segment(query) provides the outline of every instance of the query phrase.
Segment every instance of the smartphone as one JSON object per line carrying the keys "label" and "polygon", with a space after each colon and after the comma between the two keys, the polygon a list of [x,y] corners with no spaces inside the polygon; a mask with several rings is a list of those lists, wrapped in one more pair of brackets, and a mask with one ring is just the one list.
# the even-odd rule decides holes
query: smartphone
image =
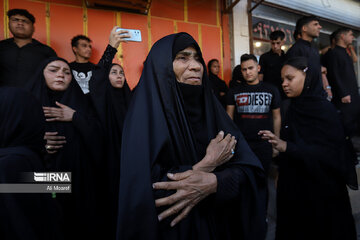
{"label": "smartphone", "polygon": [[142,40],[141,36],[141,32],[140,30],[132,29],[118,28],[117,27],[116,32],[123,30],[128,31],[128,33],[122,33],[125,34],[130,35],[130,38],[124,38],[128,41],[141,42]]}

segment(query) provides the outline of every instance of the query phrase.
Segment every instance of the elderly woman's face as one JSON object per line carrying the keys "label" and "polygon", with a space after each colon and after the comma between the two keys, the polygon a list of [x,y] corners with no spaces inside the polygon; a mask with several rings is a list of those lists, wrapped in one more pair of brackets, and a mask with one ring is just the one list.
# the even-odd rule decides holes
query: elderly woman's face
{"label": "elderly woman's face", "polygon": [[51,62],[45,67],[43,72],[46,84],[48,88],[54,91],[65,91],[68,87],[72,79],[71,71],[70,68],[67,63],[64,62],[59,60],[58,60]]}
{"label": "elderly woman's face", "polygon": [[289,65],[284,65],[281,71],[281,76],[283,81],[282,83],[282,87],[286,95],[291,98],[300,96],[303,90],[305,81],[306,73],[293,67]]}
{"label": "elderly woman's face", "polygon": [[173,62],[173,68],[176,78],[177,81],[183,83],[193,85],[201,85],[202,83],[203,72],[204,70],[203,66],[200,61],[200,57],[197,53],[195,49],[192,47],[188,47],[178,53],[177,54]]}
{"label": "elderly woman's face", "polygon": [[118,65],[113,65],[109,73],[109,78],[111,85],[115,88],[122,88],[124,84],[125,81],[125,77],[123,69]]}

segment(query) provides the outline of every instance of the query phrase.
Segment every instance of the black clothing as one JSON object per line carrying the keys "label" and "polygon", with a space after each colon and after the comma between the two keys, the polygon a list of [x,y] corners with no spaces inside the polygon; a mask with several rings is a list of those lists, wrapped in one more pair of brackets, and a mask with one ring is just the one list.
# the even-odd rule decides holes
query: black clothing
{"label": "black clothing", "polygon": [[[187,86],[177,83],[173,68],[173,59],[172,50],[175,39],[180,36],[190,39],[190,44],[195,47],[205,68],[199,47],[189,34],[183,33],[166,36],[154,44],[146,60],[142,74],[125,119],[122,142],[119,205],[118,230],[117,239],[261,239],[265,238],[265,192],[264,177],[260,162],[251,151],[242,136],[240,132],[227,116],[224,110],[211,92],[206,72],[204,70],[202,85],[186,90]],[[203,157],[208,144],[221,129],[237,137],[237,145],[233,159],[213,172],[217,177],[218,186],[216,194],[210,195],[198,204],[190,211],[189,215],[174,227],[170,227],[170,219],[159,222],[157,215],[166,208],[156,209],[155,204],[155,199],[171,195],[174,191],[152,190],[152,183],[162,181],[168,181],[166,174],[170,172],[182,172],[188,170]],[[187,91],[199,93],[201,100],[191,94],[193,98],[188,99]]]}
{"label": "black clothing", "polygon": [[244,79],[241,71],[241,65],[237,65],[233,70],[232,74],[232,78],[229,84],[229,89],[233,88],[237,88],[235,87],[240,86],[241,82],[245,80]]}
{"label": "black clothing", "polygon": [[294,57],[304,57],[306,58],[308,62],[308,66],[307,75],[314,79],[311,83],[311,88],[320,96],[326,97],[327,95],[322,86],[322,81],[321,66],[320,57],[317,49],[311,45],[311,43],[300,38],[296,42],[287,52],[285,56],[287,60],[288,59]]}
{"label": "black clothing", "polygon": [[71,69],[75,80],[76,80],[84,94],[90,93],[89,92],[89,82],[92,76],[95,65],[96,64],[90,63],[92,62],[82,63],[78,63],[74,61],[75,62],[71,62],[69,65]]}
{"label": "black clothing", "polygon": [[[0,184],[22,183],[22,174],[26,172],[43,172],[45,171],[40,153],[44,147],[45,120],[40,103],[30,94],[22,90],[14,88],[5,87],[0,89]],[[51,193],[0,193],[0,235],[2,240],[54,240],[63,239],[60,229],[60,223],[59,214],[55,200],[51,198]]]}
{"label": "black clothing", "polygon": [[[332,101],[335,105],[342,113],[342,117],[347,134],[351,136],[359,133],[360,125],[360,97],[358,91],[358,86],[356,76],[354,68],[354,64],[351,58],[343,47],[337,46],[329,53],[327,61],[328,63],[328,77],[329,83],[332,87],[333,97]],[[342,103],[341,100],[344,97],[349,95],[351,96],[351,103]]]}
{"label": "black clothing", "polygon": [[276,53],[274,53],[271,49],[269,52],[265,53],[262,55],[260,57],[259,63],[261,67],[259,74],[263,74],[263,81],[272,84],[277,87],[282,99],[283,99],[287,98],[282,88],[281,69],[283,64],[285,60],[285,55],[284,51],[281,51],[281,55],[280,56]]}
{"label": "black clothing", "polygon": [[[228,88],[225,82],[218,77],[218,76],[214,74],[209,70],[209,76],[210,84],[213,90],[214,94],[220,102],[224,108],[225,110],[226,106],[226,95],[228,91]],[[220,94],[222,92],[226,94],[222,96]]]}
{"label": "black clothing", "polygon": [[[353,188],[357,188],[355,165],[356,157],[350,156],[343,129],[335,108],[329,102],[310,88],[313,74],[306,77],[303,93],[298,97],[291,99],[291,103],[284,122],[284,127],[280,135],[287,143],[286,151],[280,154],[277,203],[277,219],[276,240],[294,239],[296,240],[305,239],[313,240],[318,239],[356,239],[356,232],[346,185],[347,184]],[[314,81],[319,80],[315,77]]]}
{"label": "black clothing", "polygon": [[103,178],[105,179],[102,189],[106,190],[102,197],[105,208],[106,207],[104,223],[103,239],[115,239],[116,235],[116,224],[117,218],[120,172],[121,143],[122,129],[125,117],[129,103],[130,103],[131,91],[126,81],[121,89],[114,88],[110,83],[109,78],[109,73],[112,66],[117,64],[112,64],[109,69],[99,64],[94,70],[94,74],[90,83],[90,96],[93,102],[97,114],[105,133],[105,151],[102,157]]}
{"label": "black clothing", "polygon": [[20,48],[19,48],[12,38],[0,41],[0,86],[6,86],[25,87],[25,86],[35,73],[38,66],[43,60],[56,55],[55,51],[51,48],[49,46],[45,45],[34,39],[32,39],[32,43],[30,43]]}
{"label": "black clothing", "polygon": [[272,121],[272,110],[280,108],[281,99],[278,90],[272,85],[264,82],[260,82],[255,85],[250,85],[245,82],[243,82],[240,87],[230,90],[227,99],[227,105],[235,105],[234,117],[234,121],[241,131],[245,138],[245,139],[255,141],[263,141],[258,134],[259,130],[273,130]]}
{"label": "black clothing", "polygon": [[[96,65],[90,62],[84,63],[79,63],[74,61],[69,64],[69,65],[72,70],[73,75],[75,79],[79,85],[84,94],[88,94],[90,90],[89,89],[89,82],[91,79]],[[104,66],[102,67],[108,68],[111,64],[114,56],[117,51],[117,50],[109,45],[107,45],[107,47],[104,52],[102,58],[100,59],[98,64]]]}
{"label": "black clothing", "polygon": [[94,177],[94,172],[102,158],[102,137],[100,125],[94,115],[93,108],[87,95],[83,94],[78,84],[72,79],[67,89],[61,92],[50,90],[46,85],[43,73],[43,69],[51,62],[59,60],[67,63],[66,60],[59,58],[51,58],[46,60],[40,65],[29,89],[41,102],[43,106],[56,107],[55,101],[63,104],[75,110],[72,121],[68,122],[55,121],[46,123],[46,132],[58,132],[58,136],[65,136],[66,144],[54,154],[46,154],[46,159],[49,171],[57,171],[72,172],[72,194],[57,194],[57,199],[61,205],[66,225],[64,226],[66,239],[77,239],[82,238],[91,239],[96,238],[95,232],[98,227],[96,221],[99,221],[96,210],[96,202],[95,195],[97,190]]}

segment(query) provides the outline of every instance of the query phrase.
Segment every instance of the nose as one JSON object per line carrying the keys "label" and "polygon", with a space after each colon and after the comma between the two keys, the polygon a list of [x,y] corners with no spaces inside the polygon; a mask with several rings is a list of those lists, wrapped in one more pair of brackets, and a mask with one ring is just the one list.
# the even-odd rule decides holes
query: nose
{"label": "nose", "polygon": [[56,76],[60,77],[64,77],[64,75],[63,71],[59,70],[58,72],[57,70]]}
{"label": "nose", "polygon": [[201,63],[197,60],[193,58],[192,58],[189,63],[189,69],[191,70],[200,71],[201,67]]}

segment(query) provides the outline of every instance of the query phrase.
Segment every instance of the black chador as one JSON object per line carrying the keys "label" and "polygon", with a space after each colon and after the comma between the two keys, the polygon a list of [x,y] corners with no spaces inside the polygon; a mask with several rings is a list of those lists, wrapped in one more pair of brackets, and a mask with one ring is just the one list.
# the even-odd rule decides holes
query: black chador
{"label": "black chador", "polygon": [[113,64],[108,68],[103,66],[103,64],[98,64],[95,68],[92,80],[90,82],[90,96],[93,102],[97,114],[105,133],[105,140],[104,144],[105,148],[104,154],[102,158],[103,160],[100,168],[103,174],[103,186],[104,194],[102,198],[102,202],[104,207],[104,235],[108,236],[108,239],[115,239],[119,188],[121,147],[121,140],[123,124],[131,96],[131,91],[126,81],[126,78],[122,88],[115,88],[110,84],[109,77],[109,73],[111,69],[115,64]]}
{"label": "black chador", "polygon": [[311,88],[319,94],[323,96],[327,96],[322,86],[322,82],[321,65],[320,56],[317,49],[316,48],[312,46],[311,42],[304,40],[300,38],[296,42],[287,52],[285,58],[288,59],[295,57],[304,57],[307,59],[308,63],[308,68],[307,75],[311,75],[311,77],[313,80],[311,83]]}
{"label": "black chador", "polygon": [[299,97],[292,98],[282,129],[281,136],[287,143],[286,151],[280,154],[277,202],[277,219],[276,240],[283,240],[293,239],[298,240],[307,239],[311,240],[320,239],[337,239],[356,240],[356,234],[346,185],[357,189],[355,166],[356,156],[350,154],[349,145],[345,138],[344,131],[337,112],[333,105],[320,94],[317,90],[312,88],[312,81],[319,81],[312,75],[307,75],[305,80],[304,89]]}
{"label": "black chador", "polygon": [[[45,168],[43,163],[42,152],[44,148],[45,119],[40,102],[29,93],[17,88],[4,87],[0,89],[0,184],[14,184],[13,190],[16,190],[15,184],[28,183],[28,181],[33,179],[33,172],[44,172]],[[51,197],[51,193],[0,193],[0,239],[5,240],[59,240],[63,239],[60,228],[60,213],[55,200]],[[30,179],[24,178],[28,172]],[[30,184],[29,187],[21,190],[30,190]]]}
{"label": "black chador", "polygon": [[99,122],[95,117],[94,109],[88,96],[84,95],[76,81],[72,79],[67,89],[63,91],[54,91],[49,89],[46,84],[43,72],[45,67],[51,62],[56,61],[62,61],[68,64],[66,60],[54,57],[48,59],[40,65],[36,74],[29,87],[30,91],[40,100],[43,106],[52,107],[57,107],[56,101],[69,107],[76,111],[71,122],[64,122],[58,121],[46,123],[46,132],[58,132],[58,136],[66,136],[66,142],[63,148],[59,149],[57,153],[53,154],[46,154],[46,163],[49,170],[53,171],[72,172],[72,194],[57,194],[56,197],[60,204],[64,215],[66,236],[67,239],[92,239],[96,237],[96,230],[99,225],[98,211],[96,203],[96,192],[98,188],[96,184],[98,180],[95,170],[96,171],[102,158],[103,149],[101,144],[103,136]]}
{"label": "black chador", "polygon": [[[200,56],[202,66],[206,69],[199,46],[191,36],[185,33],[180,33],[167,36],[155,43],[146,59],[140,80],[131,102],[124,124],[122,142],[118,224],[117,239],[235,239],[265,239],[265,194],[264,173],[260,162],[252,152],[243,137],[215,97],[210,88],[206,71],[204,72],[201,86],[186,85],[177,82],[173,68],[173,60],[178,52],[190,46],[194,47]],[[237,143],[233,159],[213,172],[217,176],[218,186],[216,194],[210,195],[194,207],[186,218],[173,227],[170,227],[170,219],[158,222],[158,215],[163,209],[155,208],[155,200],[169,195],[172,191],[157,190],[153,192],[152,183],[162,181],[167,181],[166,172],[182,172],[189,169],[204,157],[207,146],[220,130],[236,136]]]}

